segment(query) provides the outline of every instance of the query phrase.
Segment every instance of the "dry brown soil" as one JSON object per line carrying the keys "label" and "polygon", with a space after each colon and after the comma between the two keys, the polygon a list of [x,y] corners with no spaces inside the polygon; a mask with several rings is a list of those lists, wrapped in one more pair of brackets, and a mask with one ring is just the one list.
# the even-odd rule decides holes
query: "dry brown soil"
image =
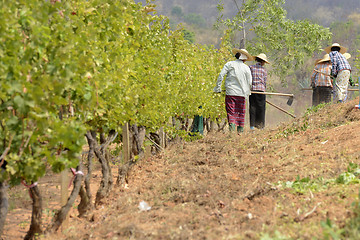
{"label": "dry brown soil", "polygon": [[[131,171],[127,186],[115,186],[111,195],[104,205],[95,210],[91,215],[91,220],[78,218],[75,205],[72,210],[67,224],[56,234],[44,237],[46,239],[258,239],[279,236],[285,239],[323,239],[323,230],[320,223],[328,218],[339,226],[343,226],[352,213],[351,205],[357,198],[360,184],[337,184],[333,180],[346,171],[350,162],[359,164],[360,152],[360,110],[354,109],[354,105],[358,103],[357,99],[345,104],[333,104],[273,129],[248,131],[240,135],[225,133],[210,133],[202,139],[192,142],[179,142],[170,146],[161,154],[140,160]],[[21,239],[26,233],[29,226],[31,210],[31,201],[24,187],[20,186],[9,190],[11,204],[5,231],[5,239]],[[43,178],[39,185],[44,198],[44,222],[48,222],[55,210],[59,208],[59,176],[50,175]],[[297,177],[301,179],[307,177],[319,183],[300,192],[284,186],[287,181],[295,181]],[[140,211],[138,206],[141,201],[147,202],[152,208],[148,211]],[[97,189],[100,172],[96,172],[93,178],[94,182],[93,191]],[[116,176],[116,165],[112,170]]]}

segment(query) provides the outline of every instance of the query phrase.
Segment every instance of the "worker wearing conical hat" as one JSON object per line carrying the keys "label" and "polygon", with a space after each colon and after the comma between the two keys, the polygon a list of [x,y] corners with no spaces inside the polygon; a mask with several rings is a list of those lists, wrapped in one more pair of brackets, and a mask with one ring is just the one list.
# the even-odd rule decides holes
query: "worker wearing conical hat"
{"label": "worker wearing conical hat", "polygon": [[351,71],[351,67],[345,56],[342,54],[346,53],[347,49],[339,44],[335,43],[330,46],[329,46],[324,50],[329,54],[332,64],[332,74],[335,78],[336,79],[334,85],[334,100],[338,102],[346,102],[348,84],[349,82]]}
{"label": "worker wearing conical hat", "polygon": [[260,53],[258,56],[253,56],[256,62],[256,64],[250,66],[253,81],[252,82],[252,93],[249,98],[249,105],[250,125],[250,129],[258,128],[261,129],[265,127],[265,122],[266,100],[266,95],[262,94],[257,94],[253,92],[266,92],[267,76],[267,71],[264,67],[265,63],[270,64],[267,57],[264,53]]}
{"label": "worker wearing conical hat", "polygon": [[331,66],[332,68],[331,60],[329,54],[325,54],[322,59],[319,59],[315,61],[315,67],[312,74],[311,79],[311,87],[313,88],[312,105],[312,106],[316,106],[321,103],[326,103],[331,102],[331,99],[333,87],[331,75]]}
{"label": "worker wearing conical hat", "polygon": [[246,98],[251,94],[250,87],[251,89],[252,79],[250,69],[244,62],[252,60],[252,56],[244,49],[240,49],[234,48],[232,51],[235,56],[236,60],[227,62],[224,66],[219,75],[217,81],[214,92],[221,92],[221,85],[224,77],[226,76],[225,83],[226,94],[225,101],[228,122],[230,131],[235,131],[236,128],[238,132],[243,132],[244,128],[245,118],[246,104]]}

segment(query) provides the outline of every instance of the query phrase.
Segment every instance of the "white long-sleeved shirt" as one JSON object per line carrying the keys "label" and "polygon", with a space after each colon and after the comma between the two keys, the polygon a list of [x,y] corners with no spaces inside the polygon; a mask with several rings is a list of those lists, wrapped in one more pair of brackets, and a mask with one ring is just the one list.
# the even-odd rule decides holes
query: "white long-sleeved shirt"
{"label": "white long-sleeved shirt", "polygon": [[226,91],[226,95],[247,97],[251,94],[252,78],[250,68],[242,60],[236,59],[238,60],[228,62],[225,64],[218,77],[216,85],[213,92],[221,92],[221,85],[224,77],[226,74],[225,87]]}

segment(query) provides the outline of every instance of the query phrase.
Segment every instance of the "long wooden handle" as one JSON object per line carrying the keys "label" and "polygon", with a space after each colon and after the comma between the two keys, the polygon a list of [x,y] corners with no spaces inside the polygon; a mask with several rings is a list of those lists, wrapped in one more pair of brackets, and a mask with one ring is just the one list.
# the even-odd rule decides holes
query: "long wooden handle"
{"label": "long wooden handle", "polygon": [[296,118],[296,116],[280,107],[272,103],[267,100],[266,99],[266,103],[267,103],[272,106],[285,113],[289,115],[294,118]]}
{"label": "long wooden handle", "polygon": [[279,93],[267,92],[263,92],[251,91],[252,94],[257,94],[270,95],[283,96],[294,97],[294,96],[293,94]]}
{"label": "long wooden handle", "polygon": [[[355,88],[351,88],[350,90],[348,87],[347,91],[359,91],[359,89]],[[313,88],[303,88],[300,90],[313,90]]]}
{"label": "long wooden handle", "polygon": [[322,74],[327,76],[332,77],[332,75],[325,73],[316,69],[313,70],[315,71]]}

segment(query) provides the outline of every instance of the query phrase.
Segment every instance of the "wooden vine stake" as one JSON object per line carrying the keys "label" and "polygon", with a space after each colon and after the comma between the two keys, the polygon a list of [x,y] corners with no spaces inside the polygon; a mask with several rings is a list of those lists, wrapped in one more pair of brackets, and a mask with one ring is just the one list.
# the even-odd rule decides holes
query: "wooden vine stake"
{"label": "wooden vine stake", "polygon": [[162,149],[164,149],[166,144],[166,135],[162,126],[159,131],[160,141],[160,145]]}
{"label": "wooden vine stake", "polygon": [[[69,194],[68,190],[69,180],[68,172],[67,170],[63,170],[60,175],[61,193],[61,197],[60,202],[61,206],[62,206],[66,205],[68,198]],[[66,218],[63,223],[62,226],[64,228],[66,228],[68,222],[68,218]]]}
{"label": "wooden vine stake", "polygon": [[[151,157],[151,145],[145,143],[145,142],[144,140],[144,145],[145,147],[144,152],[144,156],[146,159]],[[146,133],[145,131],[145,135],[146,137]]]}
{"label": "wooden vine stake", "polygon": [[125,123],[123,127],[122,135],[123,139],[123,159],[124,163],[127,163],[130,159],[130,143],[129,134],[130,136],[129,129],[129,124],[127,123]]}

